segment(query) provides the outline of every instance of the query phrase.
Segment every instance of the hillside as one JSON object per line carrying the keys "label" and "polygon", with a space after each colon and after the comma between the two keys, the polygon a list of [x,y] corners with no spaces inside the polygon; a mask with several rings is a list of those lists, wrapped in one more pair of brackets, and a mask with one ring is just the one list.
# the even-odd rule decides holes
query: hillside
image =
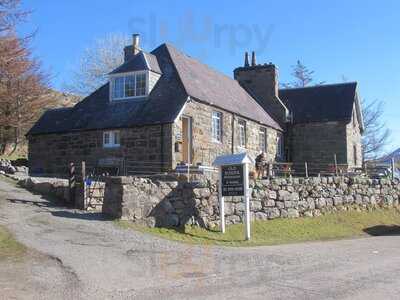
{"label": "hillside", "polygon": [[393,157],[396,164],[400,164],[400,148],[398,148],[398,149],[387,155],[377,160],[381,163],[386,164],[391,164],[391,163]]}
{"label": "hillside", "polygon": [[[47,103],[39,110],[34,112],[34,114],[30,120],[30,121],[25,123],[21,128],[20,136],[20,140],[17,146],[15,148],[14,138],[5,141],[0,149],[3,149],[3,154],[0,153],[0,156],[7,158],[25,157],[27,153],[27,145],[25,137],[26,133],[41,116],[46,110],[51,109],[65,107],[72,107],[82,99],[80,97],[75,95],[61,92],[51,89],[49,89],[47,94],[43,96],[43,99],[42,103]],[[9,132],[4,130],[0,132],[0,136],[12,136],[15,132]]]}

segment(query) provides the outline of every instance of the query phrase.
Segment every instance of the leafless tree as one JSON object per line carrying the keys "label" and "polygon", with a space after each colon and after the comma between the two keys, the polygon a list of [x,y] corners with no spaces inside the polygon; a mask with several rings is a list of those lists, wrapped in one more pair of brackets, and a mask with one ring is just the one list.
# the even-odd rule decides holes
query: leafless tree
{"label": "leafless tree", "polygon": [[80,95],[88,95],[102,85],[107,82],[108,77],[108,73],[123,63],[123,53],[122,49],[129,43],[127,37],[118,33],[111,33],[104,37],[95,40],[92,45],[91,45],[85,49],[79,61],[72,71],[72,78],[71,82],[65,84],[65,89],[72,93]]}
{"label": "leafless tree", "polygon": [[12,31],[14,31],[16,25],[20,22],[24,20],[29,15],[30,11],[24,11],[19,9],[20,0],[0,0],[0,36],[7,35]]}
{"label": "leafless tree", "polygon": [[[286,88],[290,88],[305,87],[310,85],[313,84],[314,79],[313,78],[315,71],[311,70],[309,70],[304,64],[303,65],[299,59],[296,64],[292,66],[292,72],[291,74],[295,79],[296,80],[290,83],[284,83],[283,82],[282,87]],[[325,82],[320,82],[315,85],[320,85],[324,83]]]}
{"label": "leafless tree", "polygon": [[369,103],[363,100],[362,106],[362,110],[364,122],[365,130],[362,138],[363,154],[364,160],[368,160],[375,159],[382,155],[385,148],[390,140],[390,131],[387,127],[385,123],[382,119],[384,111],[384,102],[376,100]]}

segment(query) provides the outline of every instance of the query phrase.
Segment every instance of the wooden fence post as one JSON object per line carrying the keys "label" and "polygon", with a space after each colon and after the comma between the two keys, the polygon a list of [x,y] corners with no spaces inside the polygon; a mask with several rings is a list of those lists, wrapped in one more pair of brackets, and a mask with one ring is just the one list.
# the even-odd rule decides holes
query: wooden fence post
{"label": "wooden fence post", "polygon": [[338,176],[338,169],[337,158],[336,154],[334,154],[334,158],[335,170],[335,175]]}
{"label": "wooden fence post", "polygon": [[85,161],[82,161],[81,170],[83,189],[83,209],[85,210],[87,209],[87,205],[86,188],[86,166]]}
{"label": "wooden fence post", "polygon": [[308,174],[308,164],[309,163],[305,162],[305,177],[308,178],[309,177]]}
{"label": "wooden fence post", "polygon": [[395,161],[393,157],[391,160],[391,179],[394,180],[395,178]]}
{"label": "wooden fence post", "polygon": [[75,190],[76,186],[75,175],[75,167],[73,162],[72,161],[69,165],[69,202],[75,205]]}
{"label": "wooden fence post", "polygon": [[268,163],[267,166],[267,175],[268,179],[271,179],[273,176],[272,171],[273,165],[272,163]]}

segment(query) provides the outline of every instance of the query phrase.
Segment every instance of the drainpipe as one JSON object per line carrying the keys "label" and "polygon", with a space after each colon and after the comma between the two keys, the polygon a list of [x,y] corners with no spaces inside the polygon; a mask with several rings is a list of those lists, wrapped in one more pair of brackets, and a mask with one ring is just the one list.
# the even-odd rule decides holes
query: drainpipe
{"label": "drainpipe", "polygon": [[234,154],[234,149],[235,131],[234,127],[235,128],[234,124],[235,122],[235,114],[232,114],[232,118],[231,125],[232,131],[231,150],[231,154]]}
{"label": "drainpipe", "polygon": [[162,173],[164,170],[164,126],[165,125],[161,124],[160,133],[160,144],[161,152],[160,150],[161,156],[161,167],[160,169]]}

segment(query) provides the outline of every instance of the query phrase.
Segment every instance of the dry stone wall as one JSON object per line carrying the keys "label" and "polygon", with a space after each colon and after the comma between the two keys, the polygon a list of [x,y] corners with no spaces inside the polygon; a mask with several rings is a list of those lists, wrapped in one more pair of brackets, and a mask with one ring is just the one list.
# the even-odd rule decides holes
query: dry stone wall
{"label": "dry stone wall", "polygon": [[[385,179],[377,180],[362,178],[331,177],[299,178],[263,180],[251,183],[251,208],[252,220],[266,220],[280,218],[312,217],[331,212],[342,210],[361,210],[379,207],[390,207],[399,205],[400,193],[400,182]],[[197,225],[208,228],[217,226],[219,218],[219,212],[217,184],[205,179],[195,183],[181,182],[172,177],[145,178],[131,177],[112,177],[107,180],[103,208],[103,212],[115,218],[120,218],[149,226],[167,227],[168,226]],[[242,222],[244,213],[244,200],[240,197],[225,197],[225,208],[226,219],[228,224],[232,224]]]}

